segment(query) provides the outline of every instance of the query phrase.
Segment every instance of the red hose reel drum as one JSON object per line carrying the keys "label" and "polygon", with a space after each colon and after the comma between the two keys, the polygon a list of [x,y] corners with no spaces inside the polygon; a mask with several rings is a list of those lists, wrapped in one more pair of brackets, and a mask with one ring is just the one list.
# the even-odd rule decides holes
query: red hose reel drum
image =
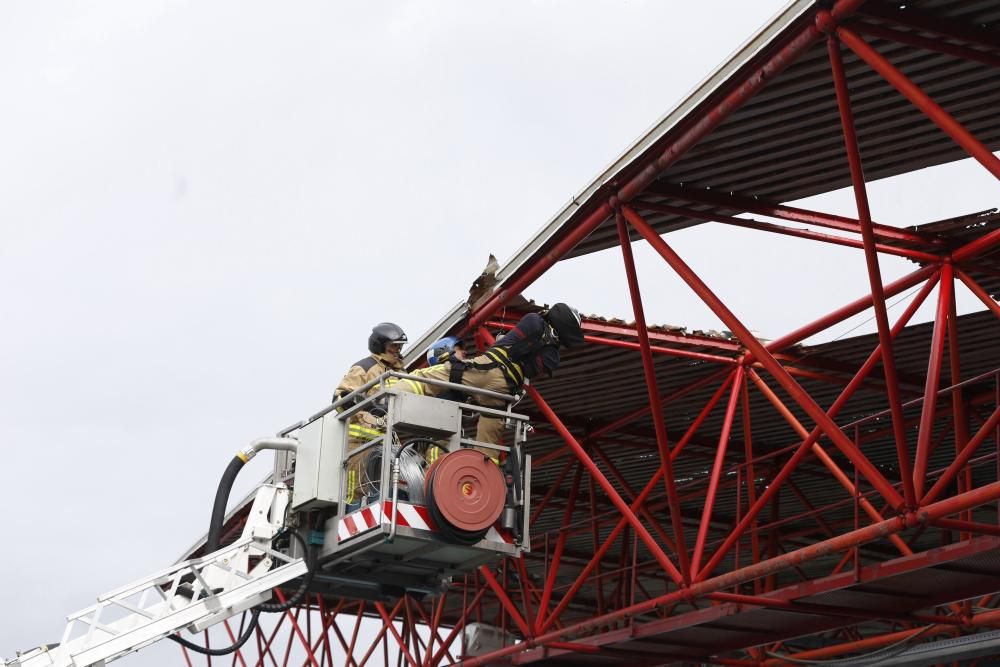
{"label": "red hose reel drum", "polygon": [[478,541],[499,518],[505,505],[507,492],[505,479],[498,466],[482,453],[468,448],[443,455],[428,469],[425,479],[425,497],[433,516],[446,536],[457,537],[461,542]]}

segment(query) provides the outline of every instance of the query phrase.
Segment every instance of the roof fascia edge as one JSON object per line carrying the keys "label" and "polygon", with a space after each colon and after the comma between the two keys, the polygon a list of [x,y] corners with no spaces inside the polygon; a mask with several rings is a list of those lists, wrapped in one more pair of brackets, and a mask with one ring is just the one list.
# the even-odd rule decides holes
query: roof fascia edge
{"label": "roof fascia edge", "polygon": [[547,244],[572,217],[600,188],[613,179],[651,146],[662,138],[690,113],[727,82],[748,62],[771,44],[773,40],[815,4],[815,0],[790,0],[786,6],[777,13],[762,27],[670,110],[641,135],[615,160],[577,194],[558,212],[498,270],[493,294],[503,289],[507,281],[531,259],[540,248]]}

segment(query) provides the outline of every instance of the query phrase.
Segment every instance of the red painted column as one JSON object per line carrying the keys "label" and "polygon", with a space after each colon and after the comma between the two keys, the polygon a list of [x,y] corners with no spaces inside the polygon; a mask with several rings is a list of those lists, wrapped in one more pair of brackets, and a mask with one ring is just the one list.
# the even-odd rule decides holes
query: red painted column
{"label": "red painted column", "polygon": [[916,463],[913,472],[913,482],[918,496],[923,493],[930,452],[930,445],[934,422],[941,369],[943,361],[944,339],[947,328],[947,319],[951,306],[953,281],[951,264],[947,263],[942,266],[939,288],[939,295],[928,363],[923,403],[917,438]]}
{"label": "red painted column", "polygon": [[845,145],[845,149],[849,165],[866,259],[875,315],[882,354],[882,362],[891,414],[898,464],[903,482],[903,489],[907,507],[912,508],[917,504],[909,452],[903,427],[903,417],[899,388],[881,275],[859,147],[855,130],[853,113],[841,56],[839,43],[831,36],[827,41],[829,59],[833,76]]}
{"label": "red painted column", "polygon": [[620,213],[616,213],[616,221],[631,302],[641,349],[643,369],[661,463],[664,468],[664,480],[674,532],[674,541],[677,546],[680,568],[686,583],[691,581],[691,573],[686,548],[680,503],[675,485],[667,434],[662,408],[660,402],[656,371],[653,361],[637,275],[631,248],[631,243],[625,223]]}
{"label": "red painted column", "polygon": [[548,606],[551,598],[568,534],[567,527],[572,521],[583,470],[582,466],[577,466],[563,518],[563,528],[559,534],[552,559],[549,565],[549,571],[545,581],[542,595],[534,625],[536,629],[540,627],[545,614],[548,610]]}
{"label": "red painted column", "polygon": [[742,366],[736,369],[734,380],[721,431],[705,498],[701,520],[698,531],[692,560],[693,564],[693,572],[696,576],[701,563],[711,519],[712,513],[722,471],[723,465],[738,402],[744,381],[744,370]]}

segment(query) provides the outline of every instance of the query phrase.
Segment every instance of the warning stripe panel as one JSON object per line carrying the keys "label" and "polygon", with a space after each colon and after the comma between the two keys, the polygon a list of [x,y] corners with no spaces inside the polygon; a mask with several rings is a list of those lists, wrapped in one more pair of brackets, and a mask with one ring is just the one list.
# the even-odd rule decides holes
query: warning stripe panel
{"label": "warning stripe panel", "polygon": [[[390,524],[392,515],[392,500],[383,500],[380,504],[367,506],[347,514],[338,525],[337,540],[341,542],[374,528],[381,524]],[[398,510],[398,525],[437,532],[438,530],[426,506],[399,502],[397,506]],[[508,532],[495,525],[488,530],[485,539],[489,541],[512,544],[514,540]]]}

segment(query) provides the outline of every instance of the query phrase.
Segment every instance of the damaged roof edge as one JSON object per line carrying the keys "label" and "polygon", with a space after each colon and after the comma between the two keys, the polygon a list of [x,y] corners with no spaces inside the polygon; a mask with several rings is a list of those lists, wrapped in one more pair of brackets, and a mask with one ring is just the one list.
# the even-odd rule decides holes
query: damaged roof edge
{"label": "damaged roof edge", "polygon": [[[616,159],[575,196],[501,266],[497,273],[497,282],[493,290],[494,294],[504,289],[508,281],[571,220],[579,208],[585,203],[606,183],[610,181],[674,128],[690,113],[714,94],[744,66],[766,48],[792,24],[816,4],[816,0],[790,0],[786,6],[778,12],[740,47],[637,139]],[[468,313],[468,306],[464,302],[457,305],[436,324],[411,345],[404,358],[407,368],[419,358],[433,342],[451,331]]]}

